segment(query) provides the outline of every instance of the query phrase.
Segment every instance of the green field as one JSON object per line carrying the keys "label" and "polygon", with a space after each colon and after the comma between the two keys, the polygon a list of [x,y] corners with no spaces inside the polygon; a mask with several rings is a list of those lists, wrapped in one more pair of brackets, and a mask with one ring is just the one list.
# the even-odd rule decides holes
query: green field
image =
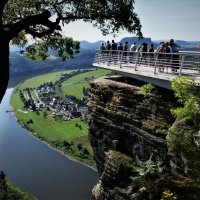
{"label": "green field", "polygon": [[98,69],[96,70],[80,74],[70,78],[63,82],[62,86],[62,90],[64,94],[66,94],[74,96],[78,99],[80,99],[84,97],[83,92],[83,87],[87,88],[89,87],[89,83],[88,79],[98,78],[104,76],[109,73],[111,73],[107,70],[103,69]]}
{"label": "green field", "polygon": [[22,90],[26,88],[35,88],[39,86],[45,82],[51,82],[55,83],[55,81],[57,81],[62,75],[63,74],[69,73],[73,71],[62,71],[58,72],[50,73],[34,77],[25,81],[21,84],[20,85],[20,89]]}
{"label": "green field", "polygon": [[[74,158],[94,167],[95,165],[93,158],[93,152],[90,143],[88,139],[88,131],[87,122],[78,118],[67,121],[60,117],[54,117],[51,111],[41,111],[24,113],[21,111],[25,111],[23,104],[19,96],[19,91],[28,88],[35,88],[44,83],[52,81],[53,83],[59,79],[64,73],[69,73],[72,71],[65,71],[63,72],[50,73],[48,74],[39,76],[32,78],[17,86],[13,92],[11,99],[11,104],[14,110],[15,115],[18,119],[19,123],[37,137],[67,154]],[[61,85],[70,84],[71,85],[61,87],[64,91],[64,92],[77,98],[83,98],[83,87],[89,87],[89,81],[90,77],[97,78],[108,73],[109,72],[105,70],[99,69],[94,71],[86,72],[76,75],[70,78]],[[82,82],[78,84],[71,84],[75,82]],[[32,123],[28,123],[31,119]]]}

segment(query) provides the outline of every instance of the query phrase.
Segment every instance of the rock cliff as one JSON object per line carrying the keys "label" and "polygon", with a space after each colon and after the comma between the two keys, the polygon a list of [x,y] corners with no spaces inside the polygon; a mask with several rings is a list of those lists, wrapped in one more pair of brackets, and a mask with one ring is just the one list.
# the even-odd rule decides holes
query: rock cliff
{"label": "rock cliff", "polygon": [[[144,200],[170,199],[174,198],[186,200],[197,200],[200,196],[200,185],[198,176],[199,170],[193,171],[193,165],[191,161],[189,165],[186,161],[189,156],[183,153],[174,148],[169,149],[169,145],[166,140],[167,135],[171,129],[180,134],[183,129],[184,133],[190,131],[196,132],[199,127],[194,130],[191,124],[184,126],[186,122],[178,122],[171,114],[170,109],[178,105],[172,92],[164,89],[158,88],[153,89],[150,93],[145,94],[141,92],[141,88],[145,83],[128,78],[116,76],[106,77],[94,80],[91,84],[89,95],[89,138],[93,148],[98,170],[100,175],[99,181],[93,190],[93,199],[97,200],[116,199],[114,200],[127,199],[135,200],[139,199]],[[199,159],[200,151],[198,147],[191,153],[195,153],[195,158],[197,162],[196,167],[198,170],[200,158]]]}

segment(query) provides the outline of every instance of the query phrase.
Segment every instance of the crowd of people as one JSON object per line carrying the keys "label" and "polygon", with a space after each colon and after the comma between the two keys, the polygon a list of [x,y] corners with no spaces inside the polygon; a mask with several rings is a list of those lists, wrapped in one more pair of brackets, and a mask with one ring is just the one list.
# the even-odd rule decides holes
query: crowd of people
{"label": "crowd of people", "polygon": [[[172,72],[177,71],[178,68],[179,70],[179,56],[180,55],[176,54],[180,50],[180,46],[179,45],[175,43],[173,39],[172,39],[168,42],[161,42],[155,49],[154,44],[150,44],[150,46],[148,49],[148,45],[145,41],[138,46],[134,43],[130,45],[130,49],[127,41],[123,44],[121,43],[117,44],[113,39],[112,42],[108,41],[105,43],[101,43],[100,50],[110,51],[111,49],[112,53],[112,54],[116,54],[117,51],[123,52],[123,60],[126,62],[128,58],[130,63],[131,62],[135,61],[136,57],[137,54],[134,54],[134,52],[139,52],[138,55],[139,55],[138,60],[138,66],[142,63],[151,65],[155,65],[155,59],[156,55],[158,60],[157,64],[159,69],[159,72],[164,72],[165,68],[167,73],[168,71],[168,67],[171,66],[171,70]],[[111,59],[108,60],[111,61]]]}

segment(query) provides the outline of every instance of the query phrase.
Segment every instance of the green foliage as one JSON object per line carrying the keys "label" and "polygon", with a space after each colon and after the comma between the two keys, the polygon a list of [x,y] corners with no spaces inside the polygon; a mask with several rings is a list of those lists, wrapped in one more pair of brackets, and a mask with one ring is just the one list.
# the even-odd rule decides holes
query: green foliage
{"label": "green foliage", "polygon": [[165,190],[163,193],[162,199],[160,200],[177,200],[177,196],[176,198],[173,193],[170,192],[170,190]]}
{"label": "green foliage", "polygon": [[[33,0],[29,1],[23,0],[3,0],[0,5],[0,38],[5,50],[1,52],[2,56],[1,65],[7,69],[9,69],[9,44],[18,45],[23,47],[28,44],[28,41],[31,41],[32,45],[26,48],[26,53],[27,57],[34,60],[39,59],[45,60],[48,56],[48,49],[55,50],[62,60],[74,57],[74,53],[78,53],[80,46],[78,41],[75,41],[71,38],[64,37],[62,30],[63,27],[71,22],[82,20],[85,22],[89,22],[93,24],[93,26],[99,28],[104,35],[111,33],[115,34],[123,30],[133,33],[141,38],[142,36],[140,20],[134,9],[134,0],[119,0],[115,1],[103,0],[105,1],[89,0],[85,1],[79,0],[66,1],[64,0],[60,1],[56,0]],[[8,84],[9,78],[9,70],[2,70],[5,72],[1,78],[0,101],[1,102]],[[5,81],[1,81],[3,77]]]}
{"label": "green foliage", "polygon": [[83,147],[81,143],[78,143],[77,146],[77,147],[80,151]]}
{"label": "green foliage", "polygon": [[29,194],[24,191],[20,188],[13,184],[12,182],[8,181],[7,182],[7,188],[8,186],[7,193],[7,199],[12,200],[20,199],[21,200],[33,200],[36,199]]}
{"label": "green foliage", "polygon": [[48,52],[49,48],[54,51],[57,52],[57,56],[60,57],[61,57],[62,61],[73,58],[75,54],[79,53],[80,43],[81,42],[75,41],[71,38],[65,37],[64,39],[62,35],[55,37],[50,38],[52,39],[43,40],[42,42],[38,42],[31,45],[26,48],[26,51],[22,52],[25,55],[30,59],[35,60],[44,60],[51,55]]}
{"label": "green foliage", "polygon": [[43,112],[43,117],[46,119],[48,115],[48,112],[46,111]]}
{"label": "green foliage", "polygon": [[198,120],[196,124],[193,120],[187,118],[183,118],[182,120],[176,121],[176,123],[168,132],[166,139],[168,144],[168,148],[171,153],[175,156],[177,160],[182,160],[182,163],[180,167],[184,169],[186,173],[190,172],[189,173],[194,175],[194,177],[199,177],[200,175],[200,162],[199,158],[200,152],[198,135],[200,126],[199,127],[199,122]]}
{"label": "green foliage", "polygon": [[116,151],[110,151],[109,150],[108,155],[110,155],[112,159],[112,161],[115,165],[116,166],[121,169],[132,170],[132,162],[133,162],[132,158],[126,155]]}
{"label": "green foliage", "polygon": [[15,185],[11,182],[5,179],[5,175],[4,172],[0,171],[0,199],[3,200],[14,200],[18,199],[23,200],[33,200],[34,198],[30,195],[24,191],[20,188]]}
{"label": "green foliage", "polygon": [[189,118],[194,118],[200,116],[200,94],[199,89],[195,84],[194,80],[186,77],[177,77],[172,83],[172,89],[174,90],[175,94],[175,95],[178,99],[178,103],[179,102],[184,106],[177,108],[171,110],[171,111],[174,116],[184,117]]}
{"label": "green foliage", "polygon": [[149,174],[160,173],[164,170],[163,166],[163,162],[160,160],[159,159],[155,162],[150,158],[149,160],[145,161],[137,160],[139,161],[135,162],[134,167],[134,171],[138,172],[140,176],[144,176]]}
{"label": "green foliage", "polygon": [[[34,42],[31,46],[26,49],[26,55],[31,59],[40,59],[45,60],[48,56],[48,47],[58,52],[58,56],[65,60],[73,57],[73,48],[77,54],[80,48],[79,43],[71,38],[63,37],[61,24],[65,25],[71,22],[81,20],[92,23],[96,27],[100,29],[104,35],[111,33],[115,33],[125,28],[129,33],[135,33],[139,36],[142,37],[140,21],[134,10],[134,1],[130,0],[126,1],[120,0],[112,2],[110,1],[85,1],[75,0],[71,1],[39,0],[26,1],[22,0],[12,0],[1,3],[4,8],[1,14],[3,28],[7,31],[13,44],[23,47],[27,44],[28,41],[26,36],[27,34],[31,35]],[[54,17],[53,21],[48,19]]]}
{"label": "green foliage", "polygon": [[140,88],[140,92],[145,96],[148,96],[153,94],[153,89],[154,91],[155,87],[153,84],[149,83],[144,85]]}

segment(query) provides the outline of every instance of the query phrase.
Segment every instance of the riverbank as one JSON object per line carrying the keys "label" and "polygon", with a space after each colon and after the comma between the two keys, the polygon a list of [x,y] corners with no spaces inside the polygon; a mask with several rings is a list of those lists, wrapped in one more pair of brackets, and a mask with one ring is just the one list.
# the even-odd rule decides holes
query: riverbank
{"label": "riverbank", "polygon": [[13,90],[8,89],[6,93],[5,97],[0,107],[0,117],[1,121],[0,134],[0,168],[6,173],[6,177],[21,188],[33,195],[38,199],[91,199],[91,191],[98,179],[98,175],[97,172],[82,164],[70,160],[64,155],[45,144],[38,139],[37,139],[25,129],[20,126],[11,112],[6,112],[6,110],[12,110],[9,103],[11,94]]}
{"label": "riverbank", "polygon": [[[51,149],[58,152],[70,160],[74,161],[75,162],[79,163],[87,167],[88,167],[97,172],[96,166],[95,162],[94,164],[92,163],[90,164],[85,161],[85,160],[83,161],[80,159],[76,157],[72,154],[68,153],[70,154],[65,153],[62,149],[56,148],[55,145],[54,147],[52,143],[48,143],[48,142],[38,137],[37,138],[37,134],[30,131],[26,129],[29,134],[40,142],[46,145]],[[21,127],[24,128],[26,128],[22,126],[24,125],[21,125],[19,121],[13,113],[13,115],[16,119],[16,120]]]}
{"label": "riverbank", "polygon": [[9,180],[5,178],[5,176],[4,172],[0,171],[0,199],[4,200],[5,199],[14,200],[18,199],[25,200],[36,200],[36,198],[31,195],[30,194],[19,187],[17,186]]}
{"label": "riverbank", "polygon": [[[101,76],[108,72],[104,70],[91,70],[91,72],[89,71],[84,72],[80,71],[80,73],[75,72],[69,76],[70,71],[61,72],[57,73],[53,73],[35,77],[24,82],[16,87],[13,92],[11,98],[11,104],[13,108],[15,117],[17,118],[17,122],[24,128],[29,131],[32,135],[48,145],[50,147],[58,151],[72,160],[76,160],[90,167],[95,170],[96,168],[96,164],[93,158],[93,150],[88,139],[88,133],[87,120],[82,117],[69,119],[66,119],[64,115],[54,115],[52,109],[39,108],[35,111],[30,111],[32,110],[24,107],[24,100],[22,99],[27,99],[36,101],[40,101],[39,97],[35,93],[36,89],[43,84],[48,84],[48,80],[51,87],[56,82],[60,84],[61,80],[64,80],[62,90],[58,91],[57,87],[55,92],[64,98],[66,91],[72,96],[72,91],[75,91],[74,95],[77,96],[74,98],[83,98],[83,93],[89,86],[89,81],[96,76]],[[71,84],[78,81],[80,83],[77,89],[77,84]],[[71,109],[71,107],[76,107],[75,102],[73,106],[69,105],[68,108]],[[66,80],[62,77],[70,77]],[[68,88],[70,85],[70,89]]]}
{"label": "riverbank", "polygon": [[[96,166],[96,164],[92,158],[92,160],[86,159],[81,159],[83,158],[76,156],[78,155],[77,152],[71,152],[70,150],[66,149],[64,145],[63,146],[61,141],[52,142],[48,140],[45,140],[46,138],[39,135],[31,129],[26,125],[24,127],[24,125],[16,116],[16,112],[18,111],[15,111],[12,113],[15,118],[17,122],[22,128],[26,129],[29,134],[33,137],[46,145],[50,148],[60,153],[65,156],[69,159],[76,162],[80,163],[90,168],[95,171],[97,171]],[[78,139],[82,137],[87,137],[87,135],[85,136],[81,136],[75,139]],[[13,110],[15,109],[12,106]],[[24,113],[23,111],[22,113]]]}

